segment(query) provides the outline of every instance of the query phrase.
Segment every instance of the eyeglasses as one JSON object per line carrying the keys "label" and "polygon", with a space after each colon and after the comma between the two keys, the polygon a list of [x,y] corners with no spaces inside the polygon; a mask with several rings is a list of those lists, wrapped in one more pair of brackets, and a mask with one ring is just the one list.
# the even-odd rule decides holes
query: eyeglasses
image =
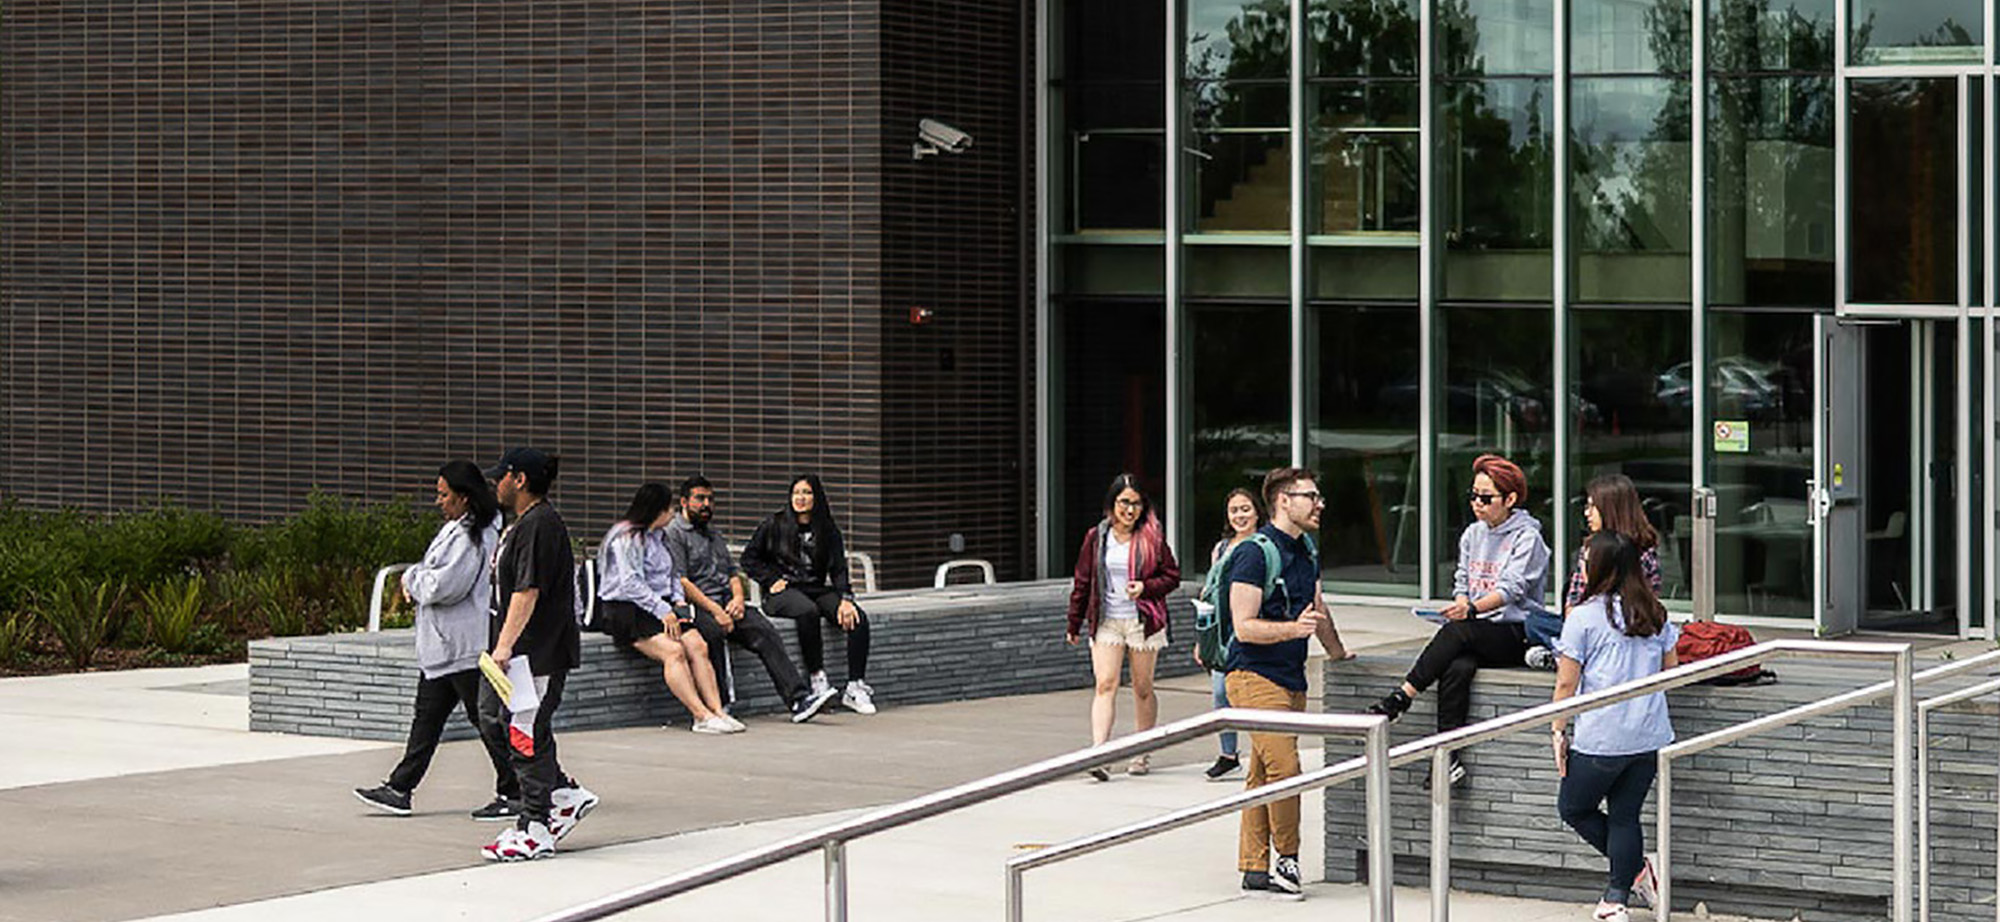
{"label": "eyeglasses", "polygon": [[1121,508],[1136,509],[1142,508],[1145,503],[1141,500],[1135,500],[1120,498],[1115,501],[1117,506]]}
{"label": "eyeglasses", "polygon": [[1503,498],[1500,494],[1488,494],[1475,491],[1469,491],[1467,495],[1470,501],[1483,506],[1498,502]]}
{"label": "eyeglasses", "polygon": [[1284,491],[1287,497],[1302,498],[1315,505],[1324,504],[1324,499],[1321,493],[1317,491]]}

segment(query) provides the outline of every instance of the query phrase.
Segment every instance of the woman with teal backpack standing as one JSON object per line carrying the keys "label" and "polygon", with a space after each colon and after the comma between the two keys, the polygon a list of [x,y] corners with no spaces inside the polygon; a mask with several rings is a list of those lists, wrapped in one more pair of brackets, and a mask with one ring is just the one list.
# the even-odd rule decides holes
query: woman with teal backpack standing
{"label": "woman with teal backpack standing", "polygon": [[[1253,491],[1240,487],[1231,491],[1225,499],[1226,533],[1212,549],[1209,570],[1196,606],[1198,618],[1203,624],[1220,617],[1219,589],[1225,568],[1221,563],[1238,544],[1251,538],[1263,519]],[[1226,649],[1204,653],[1203,645],[1197,643],[1194,652],[1196,662],[1210,671],[1213,707],[1224,708],[1229,706],[1223,668]],[[1220,753],[1216,761],[1204,774],[1208,781],[1222,781],[1240,770],[1237,733],[1229,731],[1220,734]]]}

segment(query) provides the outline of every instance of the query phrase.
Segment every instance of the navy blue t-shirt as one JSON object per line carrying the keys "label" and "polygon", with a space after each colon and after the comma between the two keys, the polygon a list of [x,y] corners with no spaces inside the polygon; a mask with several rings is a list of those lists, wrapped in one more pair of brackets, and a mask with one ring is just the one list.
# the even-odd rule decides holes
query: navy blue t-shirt
{"label": "navy blue t-shirt", "polygon": [[[1264,597],[1258,615],[1260,619],[1293,622],[1312,603],[1319,575],[1312,556],[1304,541],[1268,524],[1258,530],[1279,548],[1281,585]],[[1239,637],[1231,643],[1225,671],[1248,670],[1288,690],[1304,692],[1308,687],[1304,667],[1309,652],[1308,639],[1302,638],[1271,644],[1250,643]],[[1245,583],[1263,591],[1267,576],[1264,550],[1252,541],[1240,542],[1227,561],[1227,583]]]}

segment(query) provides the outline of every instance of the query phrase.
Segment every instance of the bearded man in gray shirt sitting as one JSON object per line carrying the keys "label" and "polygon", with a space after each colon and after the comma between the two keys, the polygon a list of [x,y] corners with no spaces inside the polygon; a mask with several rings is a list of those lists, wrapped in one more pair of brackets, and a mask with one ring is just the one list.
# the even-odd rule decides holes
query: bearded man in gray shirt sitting
{"label": "bearded man in gray shirt sitting", "polygon": [[[690,608],[710,616],[723,632],[720,638],[706,638],[715,656],[727,657],[724,639],[759,656],[781,699],[787,702],[793,723],[801,723],[814,718],[836,693],[831,687],[814,691],[785,652],[783,640],[773,623],[758,609],[746,603],[745,584],[736,555],[730,552],[724,539],[710,527],[714,508],[714,491],[711,483],[698,473],[685,479],[679,486],[680,513],[667,524],[665,538]],[[718,663],[717,674],[724,674],[724,667]]]}

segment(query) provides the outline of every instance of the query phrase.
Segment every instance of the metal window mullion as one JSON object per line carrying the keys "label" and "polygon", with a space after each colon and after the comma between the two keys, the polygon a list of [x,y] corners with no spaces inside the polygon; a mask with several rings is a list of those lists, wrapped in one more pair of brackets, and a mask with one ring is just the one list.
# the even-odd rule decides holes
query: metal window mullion
{"label": "metal window mullion", "polygon": [[1552,275],[1553,346],[1552,387],[1554,464],[1552,490],[1556,562],[1560,566],[1558,588],[1568,577],[1571,523],[1565,507],[1569,491],[1571,409],[1568,317],[1571,246],[1569,227],[1570,172],[1569,163],[1571,61],[1569,51],[1570,0],[1556,0],[1552,3],[1554,60],[1551,139],[1553,148]]}
{"label": "metal window mullion", "polygon": [[1050,187],[1051,169],[1049,147],[1054,141],[1050,123],[1051,40],[1049,6],[1057,0],[1033,0],[1035,39],[1039,44],[1035,54],[1034,128],[1038,136],[1034,148],[1034,172],[1038,205],[1035,216],[1034,283],[1035,388],[1036,514],[1036,552],[1032,570],[1039,579],[1051,576],[1050,558],[1057,546],[1054,521],[1055,465],[1053,431],[1055,416],[1051,403],[1053,399],[1050,288],[1052,232],[1051,211],[1056,198]]}
{"label": "metal window mullion", "polygon": [[1707,2],[1691,2],[1691,117],[1692,139],[1690,275],[1691,336],[1690,381],[1694,383],[1692,394],[1690,489],[1708,485],[1708,402],[1709,380],[1707,349],[1708,291],[1706,271],[1708,243],[1706,201],[1708,169],[1707,89],[1709,81],[1707,45]]}
{"label": "metal window mullion", "polygon": [[1419,569],[1418,594],[1424,598],[1437,598],[1435,572],[1436,526],[1433,520],[1437,500],[1435,474],[1436,421],[1433,406],[1435,387],[1434,315],[1436,307],[1436,166],[1435,159],[1436,135],[1433,33],[1437,0],[1420,0],[1419,37],[1419,227],[1418,244],[1419,266],[1419,421]]}
{"label": "metal window mullion", "polygon": [[1847,154],[1848,108],[1848,89],[1847,72],[1850,49],[1849,32],[1850,13],[1848,0],[1834,0],[1835,61],[1834,66],[1835,98],[1833,148],[1835,154],[1834,173],[1834,267],[1836,275],[1835,302],[1836,314],[1844,315],[1850,295],[1848,263],[1848,158]]}
{"label": "metal window mullion", "polygon": [[1183,396],[1181,352],[1181,170],[1184,144],[1180,102],[1181,91],[1181,0],[1162,0],[1165,11],[1164,133],[1165,137],[1164,268],[1163,291],[1166,402],[1165,415],[1166,440],[1165,449],[1166,485],[1164,502],[1166,534],[1171,535],[1178,520],[1183,473],[1182,442]]}
{"label": "metal window mullion", "polygon": [[1971,385],[1972,363],[1970,309],[1972,294],[1972,204],[1966,193],[1970,185],[1972,166],[1967,144],[1971,139],[1971,76],[1962,74],[1957,80],[1959,97],[1956,154],[1958,189],[1958,314],[1954,379],[1958,404],[1955,416],[1953,506],[1957,510],[1954,584],[1959,634],[1965,636],[1970,625],[1972,584],[1970,544],[1975,516],[1965,510],[1978,510],[1971,497],[1972,426]]}
{"label": "metal window mullion", "polygon": [[1290,0],[1289,146],[1291,158],[1290,221],[1290,421],[1291,465],[1301,467],[1307,463],[1307,394],[1306,367],[1307,353],[1306,280],[1307,263],[1306,234],[1306,193],[1308,157],[1304,76],[1307,40],[1305,11],[1308,0]]}
{"label": "metal window mullion", "polygon": [[[1996,567],[1994,539],[2000,536],[2000,508],[1996,508],[1996,442],[2000,442],[2000,415],[1995,408],[1995,341],[1994,330],[1995,272],[2000,269],[1993,261],[1995,223],[1996,129],[1992,115],[1994,108],[1996,42],[2000,42],[2000,4],[1987,0],[1985,8],[1982,86],[1982,152],[1981,241],[1982,289],[1980,301],[1985,320],[1982,326],[1984,347],[1978,364],[1984,369],[1982,415],[1978,422],[1983,444],[1983,503],[1976,505],[1978,526],[1984,533],[1983,576],[1985,612],[1981,635],[1989,639],[2000,637],[2000,628],[1994,624],[2000,608],[1995,599],[2000,567]],[[2000,898],[1996,898],[1996,914],[2000,914]]]}

